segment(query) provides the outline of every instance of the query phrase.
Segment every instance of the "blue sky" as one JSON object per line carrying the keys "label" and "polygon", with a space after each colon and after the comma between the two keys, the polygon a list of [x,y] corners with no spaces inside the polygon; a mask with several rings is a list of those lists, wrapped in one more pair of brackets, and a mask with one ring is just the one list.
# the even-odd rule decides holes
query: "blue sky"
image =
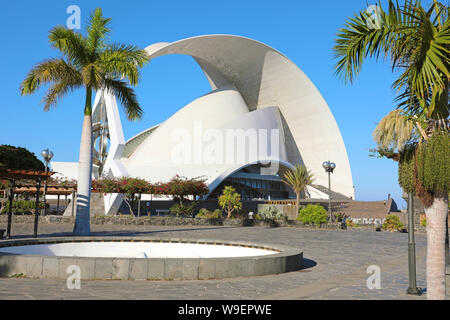
{"label": "blue sky", "polygon": [[[57,108],[44,112],[40,102],[45,92],[41,90],[32,96],[20,97],[19,85],[33,65],[45,59],[59,56],[48,44],[48,32],[53,26],[66,23],[67,17],[66,8],[70,5],[78,5],[81,9],[82,33],[90,12],[97,7],[102,7],[105,16],[112,18],[111,41],[131,43],[143,48],[155,42],[170,42],[192,36],[207,34],[231,34],[245,36],[262,42],[282,52],[301,68],[317,87],[327,102],[340,128],[348,153],[358,200],[384,200],[389,192],[400,205],[404,206],[397,180],[397,166],[392,160],[369,158],[369,149],[374,147],[372,132],[377,122],[393,108],[393,92],[391,88],[394,78],[388,62],[368,61],[364,66],[363,71],[354,85],[346,85],[332,74],[334,63],[332,49],[337,30],[342,27],[347,17],[377,1],[353,0],[339,1],[329,0],[313,1],[293,0],[289,1],[243,0],[218,1],[214,0],[167,1],[114,0],[94,1],[56,0],[28,1],[2,1],[0,13],[0,36],[2,40],[0,62],[3,75],[0,79],[1,99],[0,143],[25,147],[37,154],[48,146],[55,154],[54,161],[77,161],[78,157],[84,102],[84,91],[76,92],[62,100]],[[142,80],[136,91],[145,113],[140,122],[129,122],[122,116],[122,123],[126,139],[166,119],[186,104],[211,90],[203,74],[192,58],[185,56],[166,56],[151,61],[142,72]]]}

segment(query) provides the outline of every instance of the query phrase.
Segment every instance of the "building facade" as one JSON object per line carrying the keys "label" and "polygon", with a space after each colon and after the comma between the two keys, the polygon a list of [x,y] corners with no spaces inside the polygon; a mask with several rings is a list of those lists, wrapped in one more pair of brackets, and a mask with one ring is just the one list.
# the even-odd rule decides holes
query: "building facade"
{"label": "building facade", "polygon": [[[215,197],[225,185],[234,185],[245,199],[285,199],[293,196],[292,191],[282,183],[280,178],[285,170],[297,164],[305,165],[315,176],[315,185],[328,186],[328,177],[322,167],[323,161],[330,160],[336,163],[337,168],[333,174],[333,191],[354,199],[354,190],[350,166],[343,140],[335,120],[327,104],[315,86],[293,62],[276,50],[255,40],[233,35],[206,35],[181,40],[171,43],[157,43],[145,48],[152,59],[171,54],[182,54],[191,56],[202,69],[211,86],[211,92],[189,103],[164,122],[154,126],[126,141],[122,128],[115,98],[107,92],[98,92],[93,107],[93,126],[96,149],[94,153],[95,178],[102,175],[111,177],[128,176],[143,178],[152,181],[167,181],[177,174],[188,178],[203,177],[207,180],[210,193],[207,197]],[[53,170],[69,178],[76,178],[78,164],[52,162]],[[122,200],[121,195],[108,195],[105,199],[105,214],[115,213]],[[323,199],[328,197],[326,193],[315,187],[308,187],[306,197]],[[174,92],[178,79],[174,79]]]}

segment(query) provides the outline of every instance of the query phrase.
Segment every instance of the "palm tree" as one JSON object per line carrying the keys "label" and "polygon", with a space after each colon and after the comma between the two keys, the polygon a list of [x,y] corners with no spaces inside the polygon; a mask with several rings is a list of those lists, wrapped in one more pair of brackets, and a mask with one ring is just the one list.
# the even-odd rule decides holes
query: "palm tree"
{"label": "palm tree", "polygon": [[282,181],[290,187],[291,187],[296,194],[296,212],[298,213],[300,203],[300,199],[301,193],[305,190],[307,186],[312,184],[314,180],[313,174],[303,165],[296,164],[293,169],[288,169],[283,175]]}
{"label": "palm tree", "polygon": [[45,112],[56,105],[62,97],[75,90],[83,88],[86,92],[86,98],[80,148],[78,175],[78,194],[75,225],[73,231],[75,235],[88,235],[90,231],[90,202],[92,167],[93,140],[92,135],[92,92],[103,90],[114,95],[122,104],[129,120],[139,120],[142,116],[143,112],[139,105],[136,95],[130,85],[136,86],[140,78],[139,69],[150,59],[145,51],[134,46],[120,43],[107,44],[105,40],[110,32],[109,25],[111,19],[103,17],[102,10],[99,8],[90,14],[90,18],[87,29],[87,37],[63,26],[57,26],[49,32],[49,41],[52,47],[58,50],[64,57],[49,59],[37,64],[29,73],[21,85],[21,95],[28,95],[33,93],[45,84],[51,84],[43,100]]}
{"label": "palm tree", "polygon": [[[422,6],[420,0],[406,0],[401,7],[397,1],[389,0],[387,12],[378,5],[377,22],[374,28],[374,17],[366,12],[360,12],[352,18],[348,19],[344,28],[340,29],[334,50],[338,62],[335,67],[336,74],[344,78],[346,82],[352,83],[361,70],[364,60],[371,57],[378,59],[381,55],[391,60],[393,71],[399,72],[399,77],[393,84],[393,88],[399,93],[396,98],[397,108],[402,108],[407,116],[426,124],[426,128],[416,127],[424,140],[428,140],[434,133],[443,129],[448,131],[448,122],[449,110],[448,97],[450,73],[449,72],[450,32],[449,7],[435,0],[426,10]],[[445,252],[443,244],[445,240],[445,219],[447,215],[448,197],[448,190],[433,190],[432,204],[426,208],[427,222],[434,221],[427,225],[427,299],[445,299]]]}

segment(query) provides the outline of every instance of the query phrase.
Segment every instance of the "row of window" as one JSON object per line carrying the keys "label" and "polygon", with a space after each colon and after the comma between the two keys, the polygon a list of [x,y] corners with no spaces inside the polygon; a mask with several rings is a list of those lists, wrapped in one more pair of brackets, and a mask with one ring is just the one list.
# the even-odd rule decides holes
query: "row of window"
{"label": "row of window", "polygon": [[215,198],[219,197],[222,191],[225,186],[231,186],[236,189],[237,192],[240,193],[242,200],[249,200],[262,199],[266,200],[277,199],[284,199],[288,198],[289,194],[285,185],[280,181],[271,181],[259,179],[238,178],[234,177],[227,178],[211,195],[210,198]]}
{"label": "row of window", "polygon": [[273,181],[258,179],[238,178],[233,177],[226,179],[224,183],[227,185],[246,187],[245,186],[255,189],[270,190],[275,190],[286,191],[286,187],[285,187],[283,182],[279,181]]}

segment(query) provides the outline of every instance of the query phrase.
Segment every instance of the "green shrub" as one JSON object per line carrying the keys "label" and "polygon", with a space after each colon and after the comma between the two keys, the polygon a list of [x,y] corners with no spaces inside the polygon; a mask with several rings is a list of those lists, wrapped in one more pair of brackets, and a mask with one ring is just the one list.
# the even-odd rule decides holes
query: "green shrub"
{"label": "green shrub", "polygon": [[254,214],[253,217],[253,219],[258,220],[262,220],[262,217],[258,214]]}
{"label": "green shrub", "polygon": [[357,227],[358,225],[351,220],[352,219],[347,219],[346,222],[347,227]]}
{"label": "green shrub", "polygon": [[223,216],[223,212],[219,209],[217,209],[213,211],[213,215],[218,218],[222,218]]}
{"label": "green shrub", "polygon": [[213,213],[205,208],[201,208],[195,217],[198,218],[203,218],[208,219],[209,217],[209,216]]}
{"label": "green shrub", "polygon": [[304,224],[320,225],[327,222],[328,221],[328,217],[327,212],[323,206],[319,205],[314,205],[310,204],[300,211],[298,215],[297,220],[301,221]]}
{"label": "green shrub", "polygon": [[[15,213],[34,213],[35,211],[36,206],[36,202],[32,200],[14,200],[13,203],[12,212]],[[2,210],[0,213],[8,213],[9,211],[9,201],[6,201]],[[39,202],[39,209],[44,209],[44,205],[43,202]],[[49,208],[48,202],[45,207]]]}
{"label": "green shrub", "polygon": [[180,204],[178,203],[174,205],[170,208],[170,213],[177,216],[188,217],[193,217],[196,203],[194,202],[189,205]]}
{"label": "green shrub", "polygon": [[420,221],[420,225],[423,227],[426,227],[427,225],[427,221],[426,217],[424,218]]}
{"label": "green shrub", "polygon": [[242,205],[241,198],[240,194],[236,192],[236,190],[231,186],[226,186],[223,190],[221,195],[218,200],[219,205],[227,212],[227,218],[232,218],[232,214],[237,212],[242,209]]}
{"label": "green shrub", "polygon": [[279,209],[273,206],[265,206],[259,213],[260,218],[264,220],[269,220],[280,219],[284,216],[283,215]]}
{"label": "green shrub", "polygon": [[[347,217],[349,216],[344,213],[339,213],[335,214],[335,217],[337,222],[342,222],[344,219],[349,218]],[[347,223],[347,220],[346,221]]]}
{"label": "green shrub", "polygon": [[207,219],[221,219],[222,217],[222,211],[218,209],[217,209],[212,212],[204,208],[201,208],[196,216],[196,218]]}
{"label": "green shrub", "polygon": [[388,215],[385,221],[382,226],[383,229],[393,232],[394,231],[400,231],[404,229],[405,227],[403,223],[401,222],[399,217],[395,215]]}

